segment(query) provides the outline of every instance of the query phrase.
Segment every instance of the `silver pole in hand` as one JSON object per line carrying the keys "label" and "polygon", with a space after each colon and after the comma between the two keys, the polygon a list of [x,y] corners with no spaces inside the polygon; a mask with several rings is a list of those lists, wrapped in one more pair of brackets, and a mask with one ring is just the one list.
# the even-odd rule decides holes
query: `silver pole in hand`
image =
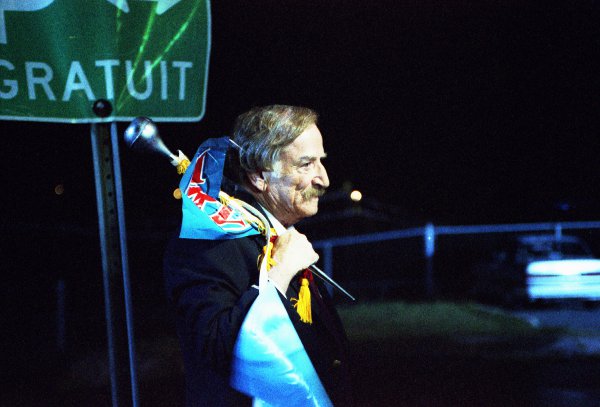
{"label": "silver pole in hand", "polygon": [[336,282],[323,271],[320,269],[315,265],[311,265],[309,268],[314,274],[326,282],[330,284],[339,290],[352,300],[355,301],[355,298]]}
{"label": "silver pole in hand", "polygon": [[[247,203],[240,200],[227,199],[228,205],[233,205],[237,209],[241,211],[246,211],[255,216],[268,232],[269,228],[269,223],[260,211]],[[314,274],[323,280],[339,290],[347,296],[353,301],[356,299],[323,271],[313,264],[309,268]],[[267,238],[267,242],[269,242],[270,238]],[[226,199],[231,197],[226,196]],[[220,194],[224,194],[222,191]]]}

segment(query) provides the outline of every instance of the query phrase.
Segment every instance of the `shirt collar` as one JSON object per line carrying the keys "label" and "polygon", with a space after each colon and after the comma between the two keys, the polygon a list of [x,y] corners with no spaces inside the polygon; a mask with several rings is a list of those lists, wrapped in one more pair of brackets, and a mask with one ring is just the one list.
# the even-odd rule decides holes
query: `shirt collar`
{"label": "shirt collar", "polygon": [[290,230],[294,230],[294,226],[293,225],[287,228],[287,229],[265,208],[261,205],[259,204],[265,213],[271,225],[275,230],[278,236],[279,235],[286,233],[285,232]]}

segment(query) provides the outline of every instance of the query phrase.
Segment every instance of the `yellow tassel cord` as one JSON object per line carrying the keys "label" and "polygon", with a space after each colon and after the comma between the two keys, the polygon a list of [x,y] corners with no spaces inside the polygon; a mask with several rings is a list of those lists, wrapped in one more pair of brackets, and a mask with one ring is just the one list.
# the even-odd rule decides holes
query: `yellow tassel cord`
{"label": "yellow tassel cord", "polygon": [[275,265],[276,263],[272,256],[273,243],[271,240],[268,244],[263,247],[263,254],[259,255],[257,263],[258,263],[258,267],[260,270],[260,266],[263,260],[264,258],[266,262],[266,271],[270,271],[271,267]]}
{"label": "yellow tassel cord", "polygon": [[[309,286],[309,280],[303,276],[301,281],[301,285],[297,299],[292,297],[291,302],[298,313],[302,322],[312,324],[311,297]],[[267,235],[266,225],[255,216],[245,210],[243,202],[221,191],[219,195],[221,203],[228,206],[230,205],[239,210],[245,220],[253,224],[263,236]],[[271,227],[270,232],[272,239],[263,248],[263,253],[258,256],[257,263],[259,270],[263,259],[267,262],[266,267],[268,272],[276,263],[272,257],[273,242],[276,237],[276,231]]]}
{"label": "yellow tassel cord", "polygon": [[187,157],[182,151],[178,150],[178,156],[176,157],[172,156],[173,160],[172,158],[171,164],[176,167],[177,172],[179,175],[183,175],[189,166],[190,165],[190,161]]}
{"label": "yellow tassel cord", "polygon": [[190,161],[186,158],[179,162],[176,168],[177,169],[177,173],[180,175],[184,174],[190,164]]}
{"label": "yellow tassel cord", "polygon": [[[172,156],[171,164],[176,167],[177,172],[179,175],[183,175],[185,173],[191,162],[179,149],[177,157]],[[173,192],[173,197],[178,200],[182,198],[182,193],[180,188],[176,188]]]}
{"label": "yellow tassel cord", "polygon": [[302,322],[312,324],[311,301],[311,295],[309,287],[309,280],[306,278],[301,278],[301,285],[298,296],[298,299],[294,298],[291,299],[294,307],[298,313]]}

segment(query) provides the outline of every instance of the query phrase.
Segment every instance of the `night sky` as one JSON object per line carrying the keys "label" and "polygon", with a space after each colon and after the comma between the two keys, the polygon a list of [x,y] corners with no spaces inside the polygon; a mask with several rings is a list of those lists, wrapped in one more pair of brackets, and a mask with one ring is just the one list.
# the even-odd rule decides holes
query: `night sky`
{"label": "night sky", "polygon": [[[592,1],[499,2],[441,1],[215,1],[212,5],[213,28],[206,115],[199,123],[159,124],[164,141],[172,150],[181,149],[191,157],[205,138],[227,134],[236,115],[255,105],[278,103],[305,105],[317,110],[328,156],[326,163],[334,191],[349,181],[369,199],[393,206],[397,217],[406,224],[421,224],[426,221],[445,224],[539,221],[567,219],[587,220],[599,218],[596,203],[599,194],[596,173],[600,103],[600,3]],[[69,224],[94,224],[96,213],[89,126],[24,122],[2,122],[4,193],[3,210],[9,223],[56,219]],[[138,157],[123,146],[122,159],[126,203],[131,219],[176,216],[179,205],[170,196],[179,179],[168,163],[159,158]],[[63,183],[64,195],[56,195],[53,188]],[[128,123],[119,123],[120,133]]]}

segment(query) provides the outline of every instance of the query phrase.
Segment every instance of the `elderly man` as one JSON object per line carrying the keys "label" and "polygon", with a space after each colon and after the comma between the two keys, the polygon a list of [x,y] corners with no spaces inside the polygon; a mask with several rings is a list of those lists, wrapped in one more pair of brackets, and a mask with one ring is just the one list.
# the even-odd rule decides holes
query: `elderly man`
{"label": "elderly man", "polygon": [[[318,256],[305,236],[292,226],[302,219],[317,214],[319,198],[330,184],[323,162],[325,157],[322,136],[316,124],[317,116],[311,109],[289,106],[274,105],[251,110],[239,116],[234,127],[234,140],[241,148],[240,152],[229,153],[227,173],[237,184],[242,186],[247,196],[238,196],[264,213],[277,235],[272,252],[274,263],[267,275],[279,292],[281,299],[309,357],[331,401],[336,405],[351,405],[346,352],[346,338],[338,316],[325,289],[319,288],[316,279],[310,285],[311,321],[302,320],[290,300],[299,298],[300,277],[308,278],[305,269],[318,260]],[[240,239],[212,240],[174,238],[171,242],[165,256],[165,276],[169,298],[176,310],[178,334],[181,342],[186,378],[186,402],[188,406],[239,406],[251,404],[251,399],[230,387],[232,352],[243,321],[257,295],[258,274],[257,258],[262,252],[264,241],[260,236],[249,236]]]}

